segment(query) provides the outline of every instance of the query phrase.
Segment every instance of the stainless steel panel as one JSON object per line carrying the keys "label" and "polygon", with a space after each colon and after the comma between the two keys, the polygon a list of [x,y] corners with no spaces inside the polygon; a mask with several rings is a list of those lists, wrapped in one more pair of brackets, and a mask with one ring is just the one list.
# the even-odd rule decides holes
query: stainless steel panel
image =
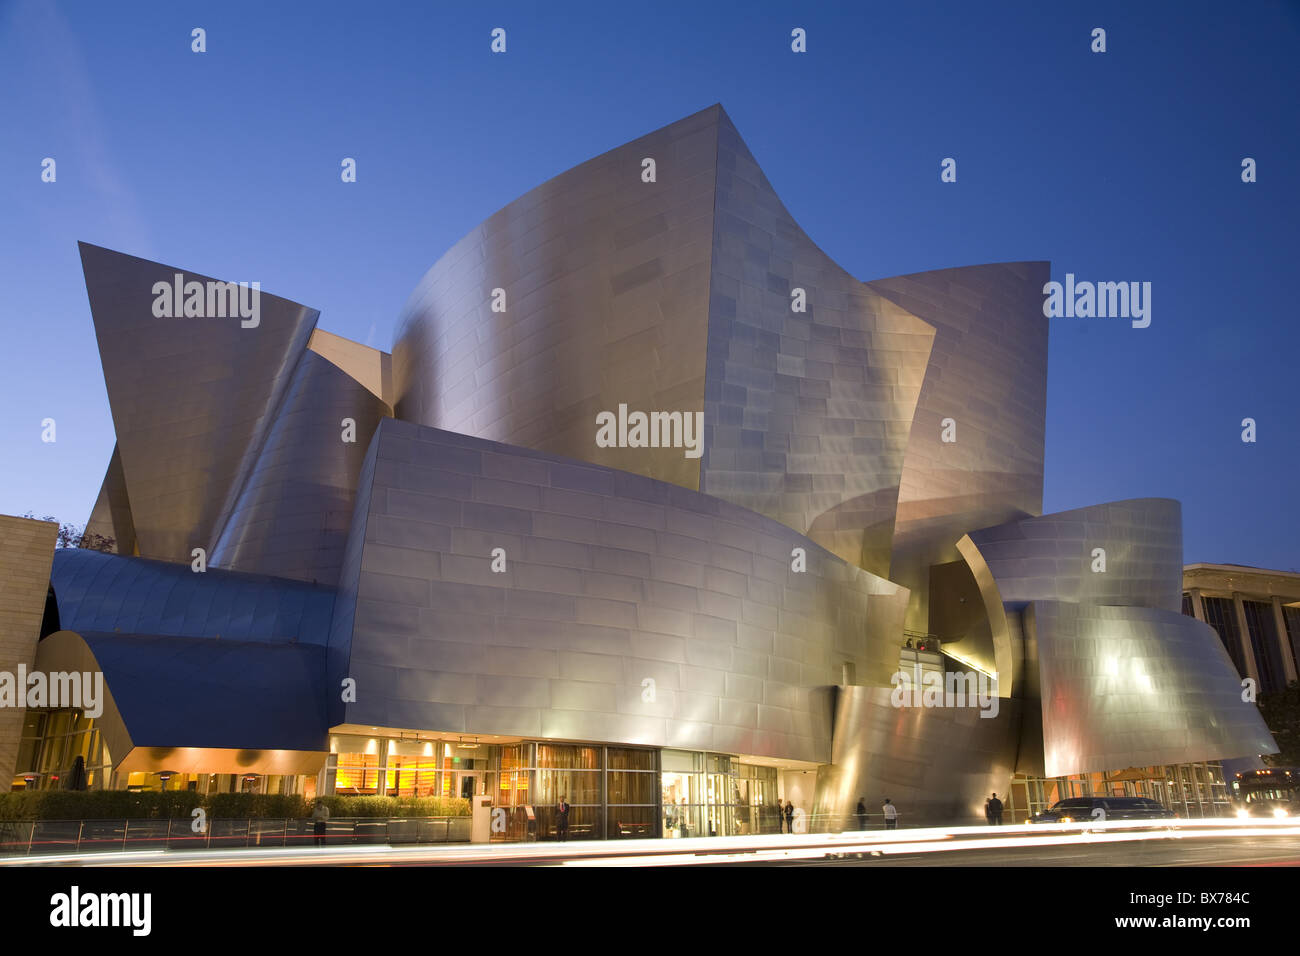
{"label": "stainless steel panel", "polygon": [[869,812],[877,815],[886,796],[897,806],[903,825],[981,822],[984,802],[992,792],[1006,794],[1014,770],[1021,701],[1000,700],[997,717],[981,717],[978,709],[969,707],[894,707],[891,701],[892,687],[838,686],[836,692],[833,764],[819,769],[814,810],[823,820],[848,821],[860,797],[865,799]]}
{"label": "stainless steel panel", "polygon": [[[337,722],[504,735],[539,718],[550,736],[670,745],[669,720],[710,721],[691,732],[729,749],[742,739],[749,753],[821,761],[829,757],[829,705],[801,691],[838,680],[842,661],[853,661],[858,673],[884,682],[895,666],[906,592],[841,560],[783,525],[728,503],[653,481],[642,487],[655,501],[616,495],[612,470],[590,465],[589,500],[593,538],[619,544],[603,557],[579,549],[580,567],[569,566],[574,555],[537,520],[546,512],[514,507],[502,533],[475,539],[478,552],[452,556],[445,547],[474,515],[485,460],[509,459],[516,451],[499,444],[385,418],[375,436],[358,499],[332,639],[340,658],[367,666],[368,681]],[[723,537],[750,549],[730,548],[733,571],[688,585],[598,570],[613,565],[644,575],[664,557],[659,542],[694,536],[701,546],[723,529]],[[395,564],[389,547],[367,540],[367,528],[393,512],[396,478],[419,499],[421,486],[441,490],[432,509],[451,533],[408,543],[414,555]],[[445,649],[463,641],[479,651],[461,666],[476,668],[478,696],[450,728],[433,722],[447,714]],[[535,493],[512,492],[520,501],[545,502],[543,491],[572,478],[576,462],[527,451],[517,484]],[[766,626],[744,623],[747,606],[769,608]],[[789,570],[793,547],[807,550],[807,573]],[[491,548],[506,547],[507,572],[491,571]],[[668,515],[706,520],[676,522],[679,531],[668,532]],[[752,631],[763,631],[768,650],[757,650]],[[643,694],[645,680],[655,681],[654,700]],[[330,678],[333,685],[347,675],[346,664]],[[449,558],[455,558],[455,580],[448,583]],[[738,640],[742,623],[748,628],[749,644]],[[749,599],[726,593],[743,585]],[[451,475],[468,476],[468,485],[449,481]],[[692,696],[676,696],[689,682]],[[564,682],[545,678],[563,672]]]}
{"label": "stainless steel panel", "polygon": [[[1042,512],[1048,341],[1048,320],[1042,315],[1042,287],[1051,275],[1047,262],[1020,262],[952,268],[871,281],[866,285],[925,321],[937,330],[904,457],[889,577],[911,589],[908,627],[923,632],[930,630],[926,618],[930,566],[957,560],[956,541],[966,532]],[[942,441],[943,421],[951,417],[956,423],[955,442]]]}
{"label": "stainless steel panel", "polygon": [[1254,702],[1243,702],[1241,681],[1215,632],[1208,625],[1176,612],[1153,608],[1084,605],[1035,600],[1025,611],[1026,630],[1032,633],[1039,657],[1045,767],[1047,776],[1225,759],[1278,752]]}
{"label": "stainless steel panel", "polygon": [[313,309],[261,292],[259,325],[244,329],[239,318],[161,318],[153,316],[154,283],[172,284],[176,273],[188,281],[208,282],[210,278],[80,242],[82,262],[118,443],[121,466],[140,556],[189,563],[192,548],[201,547],[212,554],[217,522],[229,498],[239,490],[318,315]]}

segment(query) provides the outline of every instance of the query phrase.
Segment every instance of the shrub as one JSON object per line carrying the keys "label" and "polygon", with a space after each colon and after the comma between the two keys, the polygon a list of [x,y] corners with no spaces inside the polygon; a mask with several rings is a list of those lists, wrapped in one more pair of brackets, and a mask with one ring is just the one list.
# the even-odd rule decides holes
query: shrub
{"label": "shrub", "polygon": [[[190,791],[170,791],[158,792],[37,790],[0,794],[0,820],[62,820],[191,818],[193,809],[203,807],[212,819],[304,818],[312,815],[313,803],[300,795],[226,793],[205,795]],[[332,816],[359,818],[466,816],[470,813],[469,800],[429,797],[334,796],[324,798]]]}
{"label": "shrub", "polygon": [[302,795],[257,794],[245,793],[219,793],[207,795],[204,805],[210,818],[237,819],[260,818],[299,818],[310,815],[311,806]]}
{"label": "shrub", "polygon": [[0,795],[0,820],[41,820],[188,818],[194,808],[204,805],[203,795],[188,791],[144,792],[114,791],[74,791],[51,790],[47,791],[19,791]]}
{"label": "shrub", "polygon": [[332,816],[350,818],[421,817],[466,816],[470,814],[469,800],[438,797],[414,797],[343,796],[337,795],[323,798]]}

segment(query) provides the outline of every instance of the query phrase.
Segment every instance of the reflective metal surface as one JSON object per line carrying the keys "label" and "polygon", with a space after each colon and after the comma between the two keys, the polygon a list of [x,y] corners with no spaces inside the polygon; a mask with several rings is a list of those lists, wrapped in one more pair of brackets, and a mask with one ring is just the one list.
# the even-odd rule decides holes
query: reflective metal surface
{"label": "reflective metal surface", "polygon": [[898,809],[902,823],[909,826],[941,822],[981,821],[983,805],[991,793],[1007,794],[1016,759],[1016,744],[1022,701],[1000,700],[997,717],[981,717],[978,709],[966,707],[894,707],[890,699],[892,688],[841,686],[836,689],[835,737],[832,764],[818,770],[816,812],[834,820],[851,819],[859,797],[864,799],[870,814],[877,815],[886,796]]}
{"label": "reflective metal surface", "polygon": [[98,632],[218,638],[229,640],[323,644],[327,640],[334,597],[333,589],[279,578],[212,569],[196,574],[188,564],[173,564],[79,549],[60,549],[55,553],[49,581],[55,592],[61,628],[82,633]]}
{"label": "reflective metal surface", "polygon": [[[270,766],[300,764],[329,726],[353,724],[425,731],[641,744],[821,763],[816,805],[829,813],[889,795],[913,821],[970,817],[1013,771],[1056,774],[1272,752],[1263,724],[1239,705],[1222,649],[1206,627],[1181,617],[1181,514],[1176,501],[1140,498],[1041,517],[1047,342],[1040,301],[1047,263],[984,264],[859,283],[820,251],[789,214],[719,105],[576,166],[501,209],[448,251],[423,277],[403,311],[392,356],[315,328],[315,311],[263,293],[258,328],[241,328],[239,319],[155,319],[153,285],[180,270],[84,244],[80,247],[118,442],[87,529],[114,537],[123,555],[61,551],[51,573],[63,629],[41,653],[102,662],[111,679],[125,767],[199,759],[197,747]],[[893,707],[889,699],[905,627],[941,636],[951,666],[997,671],[1001,713]],[[701,457],[683,448],[597,447],[596,414],[620,408],[702,415]],[[223,685],[251,686],[270,699],[239,717],[218,697]],[[209,571],[190,571],[193,547],[208,549]],[[342,418],[356,419],[356,444],[341,441]],[[343,677],[356,679],[356,701],[339,700]],[[643,159],[656,160],[655,182],[642,181]],[[943,442],[943,419],[955,420],[956,441]],[[807,572],[792,570],[793,550],[806,553]]]}
{"label": "reflective metal surface", "polygon": [[[723,110],[713,107],[567,171],[506,207],[455,246],[431,269],[409,300],[393,352],[398,418],[598,463],[695,488],[774,518],[819,542],[846,560],[880,574],[887,573],[894,512],[905,447],[934,329],[845,273],[806,236],[783,206]],[[631,410],[704,411],[704,458],[686,458],[679,449],[597,448],[595,415],[624,404]],[[657,183],[639,181],[643,157],[657,160]],[[493,312],[490,300],[494,287],[506,292],[506,312]],[[805,289],[808,310],[792,312],[791,290]]]}
{"label": "reflective metal surface", "polygon": [[311,773],[322,764],[329,745],[324,723],[323,648],[317,644],[274,644],[122,634],[74,633],[63,629],[40,641],[36,666],[45,671],[103,671],[106,690],[105,711],[97,721],[115,768],[121,774],[135,771]]}
{"label": "reflective metal surface", "polygon": [[1036,643],[1040,664],[1045,770],[1048,776],[1202,761],[1278,752],[1254,702],[1242,702],[1242,685],[1224,648],[1211,627],[1179,613],[1153,608],[1104,606],[1035,600],[1024,613],[1026,629]]}
{"label": "reflective metal surface", "polygon": [[128,555],[135,553],[136,545],[134,526],[118,447],[115,445],[97,500],[84,529],[85,535],[111,539],[113,544],[110,550],[116,553]]}
{"label": "reflective metal surface", "polygon": [[236,493],[317,318],[317,311],[263,292],[261,296],[258,327],[243,328],[239,318],[161,318],[153,316],[155,282],[171,285],[179,272],[185,281],[209,282],[207,277],[80,242],[81,256],[139,553],[145,557],[189,562],[192,548],[212,550],[216,523],[228,496]]}
{"label": "reflective metal surface", "polygon": [[[769,516],[808,536],[847,561],[881,575],[887,575],[900,475],[935,329],[853,278],[820,250],[791,217],[726,114],[720,113],[718,127],[716,204],[710,281],[708,361],[705,397],[706,447],[699,490]],[[806,312],[793,312],[791,292],[797,288],[806,291]]]}
{"label": "reflective metal surface", "polygon": [[[1178,612],[1181,607],[1182,557],[1181,505],[1172,499],[1144,498],[1106,503],[971,531],[969,537],[991,572],[1002,603],[1019,604],[1038,599],[1152,607]],[[1105,570],[1092,570],[1100,558],[1093,555],[1096,549],[1104,550]]]}
{"label": "reflective metal surface", "polygon": [[[935,327],[935,340],[908,441],[901,482],[889,577],[911,589],[908,627],[923,632],[930,629],[926,616],[930,566],[958,559],[956,542],[965,532],[1041,512],[1045,430],[1048,323],[1042,312],[1042,286],[1051,276],[1048,262],[984,264],[869,281],[866,285]],[[954,421],[953,441],[943,441],[945,419]]]}
{"label": "reflective metal surface", "polygon": [[[301,358],[248,476],[229,514],[219,520],[220,532],[210,556],[214,566],[330,585],[336,585],[354,505],[357,474],[378,421],[390,411],[382,401],[330,362],[309,350]],[[344,441],[343,419],[352,419],[352,442]]]}
{"label": "reflective metal surface", "polygon": [[[639,476],[385,418],[376,436],[372,479],[362,483],[331,645],[351,648],[343,673],[331,672],[331,687],[347,675],[357,679],[358,701],[345,707],[346,723],[657,745],[825,762],[830,756],[830,685],[839,681],[846,661],[863,679],[884,684],[896,666],[906,591],[845,562],[775,521],[711,497]],[[792,549],[806,550],[807,572],[791,571]],[[504,549],[505,572],[492,572],[495,548]]]}
{"label": "reflective metal surface", "polygon": [[[432,267],[409,298],[394,341],[393,366],[397,418],[594,462],[697,488],[700,462],[676,449],[598,448],[595,443],[595,415],[625,403],[633,410],[702,411],[719,107],[712,107],[572,168],[504,207],[461,240]],[[656,161],[656,183],[642,182],[642,159]],[[505,312],[491,309],[495,288],[505,290]]]}

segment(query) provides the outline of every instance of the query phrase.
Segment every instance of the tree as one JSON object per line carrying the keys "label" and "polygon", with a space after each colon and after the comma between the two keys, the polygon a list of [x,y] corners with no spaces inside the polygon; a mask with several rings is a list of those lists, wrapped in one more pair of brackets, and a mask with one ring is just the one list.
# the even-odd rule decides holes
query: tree
{"label": "tree", "polygon": [[92,532],[86,532],[82,526],[60,522],[56,517],[48,515],[37,518],[33,512],[29,511],[22,516],[30,519],[48,521],[59,525],[56,548],[83,548],[106,552],[115,552],[117,542],[111,537]]}
{"label": "tree", "polygon": [[1283,690],[1260,695],[1258,705],[1263,718],[1279,748],[1279,753],[1263,758],[1270,766],[1287,767],[1300,766],[1300,682],[1293,681]]}

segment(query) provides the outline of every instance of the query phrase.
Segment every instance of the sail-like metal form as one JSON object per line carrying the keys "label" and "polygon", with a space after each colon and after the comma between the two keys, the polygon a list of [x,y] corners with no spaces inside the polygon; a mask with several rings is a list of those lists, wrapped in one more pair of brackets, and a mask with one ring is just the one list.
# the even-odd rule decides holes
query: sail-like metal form
{"label": "sail-like metal form", "polygon": [[[535,736],[702,749],[824,762],[830,759],[830,689],[848,665],[870,682],[884,684],[895,667],[906,591],[844,561],[775,521],[709,496],[624,472],[388,419],[377,432],[369,480],[361,489],[330,646],[340,649],[330,686],[350,677],[363,690],[338,719],[352,725],[429,727],[448,732]],[[791,566],[796,547],[807,555],[804,571]]]}
{"label": "sail-like metal form", "polygon": [[222,516],[211,562],[216,566],[332,585],[337,583],[355,498],[357,476],[372,434],[389,409],[379,398],[329,361],[310,350],[303,353],[249,475],[227,514]]}
{"label": "sail-like metal form", "polygon": [[[103,669],[112,703],[102,728],[118,770],[261,767],[264,773],[313,772],[330,732],[577,742],[706,751],[817,774],[816,812],[834,817],[887,789],[913,821],[976,817],[985,791],[1005,789],[1010,773],[1059,774],[1256,755],[1276,749],[1210,629],[1180,615],[1181,513],[1176,501],[1140,498],[1041,516],[1047,371],[1046,262],[982,264],[862,282],[845,272],[798,226],[721,106],[711,107],[576,166],[503,207],[441,256],[414,289],[398,322],[392,355],[316,328],[316,311],[260,291],[255,306],[232,284],[82,243],[82,261],[118,441],[87,528],[119,553],[65,552],[54,558],[42,660]],[[932,673],[979,684],[980,710],[897,696],[900,662],[924,655]],[[221,684],[248,684],[218,701]]]}
{"label": "sail-like metal form", "polygon": [[[868,571],[886,574],[903,457],[935,329],[842,270],[797,226],[721,107],[712,107],[574,168],[505,207],[443,256],[412,293],[393,349],[398,418],[630,471],[695,489],[774,518]],[[606,447],[597,442],[596,415],[620,409],[703,415],[703,443],[697,455],[684,456],[678,447]],[[645,159],[655,162],[653,183],[641,178]]]}
{"label": "sail-like metal form", "polygon": [[[318,316],[316,310],[258,291],[256,325],[232,312],[228,285],[200,275],[81,242],[82,262],[117,439],[122,471],[139,555],[163,560],[188,561],[195,547],[211,553],[216,525],[229,496],[237,492]],[[190,300],[203,317],[175,314]]]}

